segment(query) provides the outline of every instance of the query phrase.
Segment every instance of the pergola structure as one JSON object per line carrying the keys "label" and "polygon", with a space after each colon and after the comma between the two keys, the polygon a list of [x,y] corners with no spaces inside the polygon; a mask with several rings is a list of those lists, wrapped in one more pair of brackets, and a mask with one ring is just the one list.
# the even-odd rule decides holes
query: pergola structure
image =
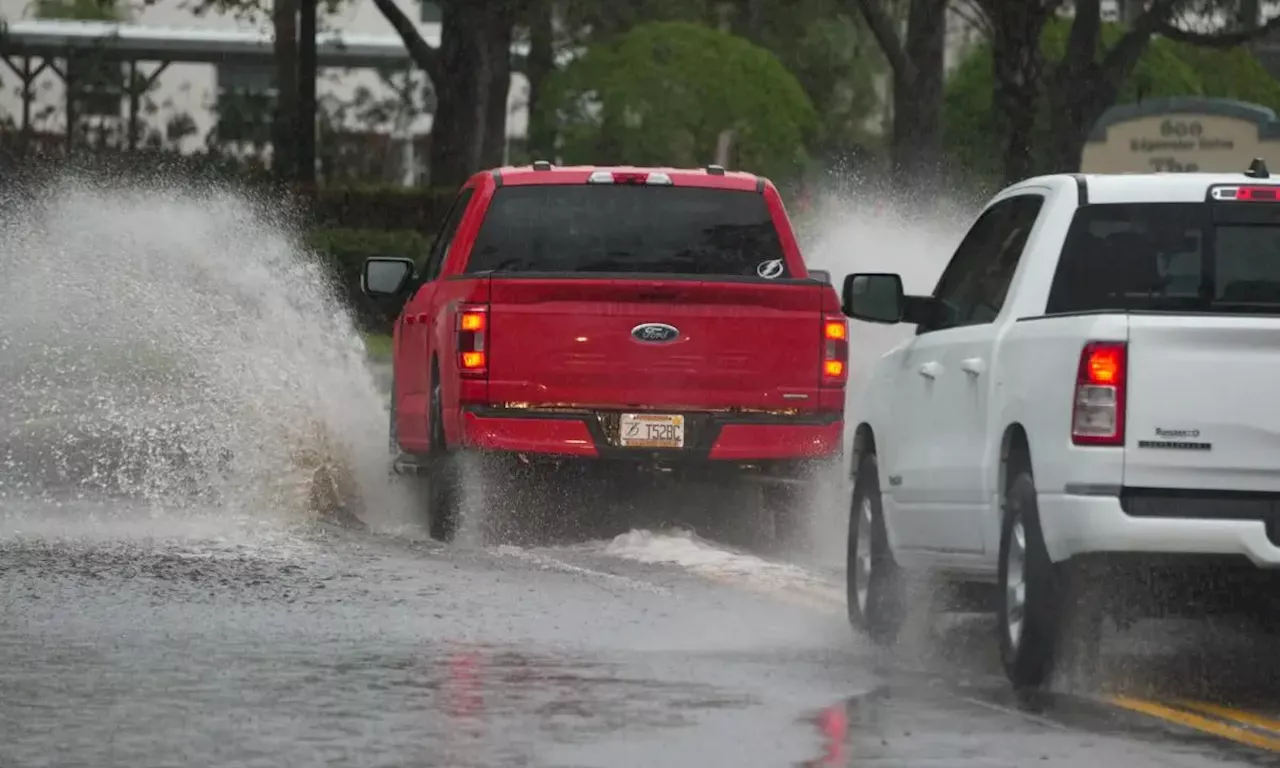
{"label": "pergola structure", "polygon": [[[75,118],[74,74],[68,62],[80,56],[92,56],[95,62],[127,64],[129,71],[125,87],[128,98],[128,140],[130,150],[136,146],[141,98],[171,63],[201,63],[269,66],[273,60],[272,36],[267,32],[151,27],[127,23],[41,20],[11,22],[0,36],[0,60],[22,80],[22,134],[29,133],[34,80],[47,69],[56,73],[65,83],[67,136],[68,146],[73,142]],[[412,63],[399,36],[353,35],[329,32],[317,36],[317,66],[349,69],[408,68]],[[527,45],[513,47],[513,67],[521,69]],[[142,62],[155,65],[149,74],[139,72]]]}

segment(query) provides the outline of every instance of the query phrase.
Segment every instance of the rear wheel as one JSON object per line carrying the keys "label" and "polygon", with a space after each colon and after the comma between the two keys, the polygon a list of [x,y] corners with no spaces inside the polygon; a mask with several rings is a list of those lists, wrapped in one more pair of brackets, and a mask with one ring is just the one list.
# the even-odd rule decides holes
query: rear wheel
{"label": "rear wheel", "polygon": [[[1095,664],[1101,630],[1101,614],[1094,601],[1086,601],[1068,616],[1064,567],[1053,564],[1048,554],[1039,517],[1036,491],[1031,472],[1022,470],[1015,476],[1007,492],[999,555],[998,625],[1001,656],[1007,677],[1016,688],[1038,688],[1049,682],[1059,656],[1088,664]],[[1066,644],[1068,634],[1072,645]]]}
{"label": "rear wheel", "polygon": [[873,642],[882,646],[890,645],[897,639],[905,616],[905,579],[890,550],[882,510],[877,461],[874,454],[865,454],[859,460],[857,477],[851,503],[847,556],[847,594],[848,612],[851,623],[866,632]]}
{"label": "rear wheel", "polygon": [[456,454],[448,449],[443,422],[443,411],[440,378],[433,365],[430,406],[431,448],[428,460],[427,516],[429,532],[432,538],[442,541],[451,541],[456,535],[460,523],[463,500],[463,486],[460,463]]}

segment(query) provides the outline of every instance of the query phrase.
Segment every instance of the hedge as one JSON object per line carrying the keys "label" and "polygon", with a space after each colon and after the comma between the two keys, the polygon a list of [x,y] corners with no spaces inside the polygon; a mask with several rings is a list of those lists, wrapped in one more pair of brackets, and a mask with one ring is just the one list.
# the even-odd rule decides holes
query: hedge
{"label": "hedge", "polygon": [[299,193],[310,198],[313,227],[324,229],[411,231],[429,237],[434,236],[450,204],[456,195],[457,189],[389,187],[321,187],[309,195],[305,192]]}
{"label": "hedge", "polygon": [[415,230],[337,229],[322,229],[311,232],[307,238],[307,246],[327,262],[335,279],[342,287],[343,295],[355,311],[358,324],[366,331],[382,333],[389,332],[394,316],[362,294],[360,287],[360,279],[365,259],[378,256],[385,256],[409,258],[419,262],[424,261],[432,241]]}

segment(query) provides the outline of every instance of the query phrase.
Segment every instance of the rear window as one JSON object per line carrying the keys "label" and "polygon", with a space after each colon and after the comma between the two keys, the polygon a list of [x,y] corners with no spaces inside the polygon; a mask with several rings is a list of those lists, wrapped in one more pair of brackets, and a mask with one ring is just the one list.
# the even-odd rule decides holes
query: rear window
{"label": "rear window", "polygon": [[665,274],[783,278],[790,277],[779,239],[763,196],[757,192],[683,187],[584,184],[504,187],[495,191],[465,271],[644,274]]}
{"label": "rear window", "polygon": [[1280,207],[1249,203],[1181,203],[1173,204],[1094,204],[1078,210],[1068,235],[1047,303],[1048,314],[1106,310],[1232,313],[1280,313]]}

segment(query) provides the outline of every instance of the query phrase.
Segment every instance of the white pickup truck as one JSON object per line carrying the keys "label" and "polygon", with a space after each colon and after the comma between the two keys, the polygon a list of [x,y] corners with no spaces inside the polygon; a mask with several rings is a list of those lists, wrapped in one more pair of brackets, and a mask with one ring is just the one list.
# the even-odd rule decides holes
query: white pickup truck
{"label": "white pickup truck", "polygon": [[855,471],[848,553],[850,619],[879,643],[893,642],[905,614],[905,577],[918,573],[990,593],[1001,620],[1000,645],[1006,673],[1017,688],[1044,685],[1063,655],[1068,627],[1094,651],[1104,615],[1131,621],[1134,589],[1156,610],[1205,607],[1280,615],[1269,602],[1280,590],[1257,588],[1280,574],[1280,183],[1257,161],[1243,174],[1055,175],[1020,181],[992,199],[964,237],[931,296],[906,296],[896,274],[850,274],[843,286],[843,311],[852,318],[875,323],[915,325],[915,334],[878,359],[854,418]]}

